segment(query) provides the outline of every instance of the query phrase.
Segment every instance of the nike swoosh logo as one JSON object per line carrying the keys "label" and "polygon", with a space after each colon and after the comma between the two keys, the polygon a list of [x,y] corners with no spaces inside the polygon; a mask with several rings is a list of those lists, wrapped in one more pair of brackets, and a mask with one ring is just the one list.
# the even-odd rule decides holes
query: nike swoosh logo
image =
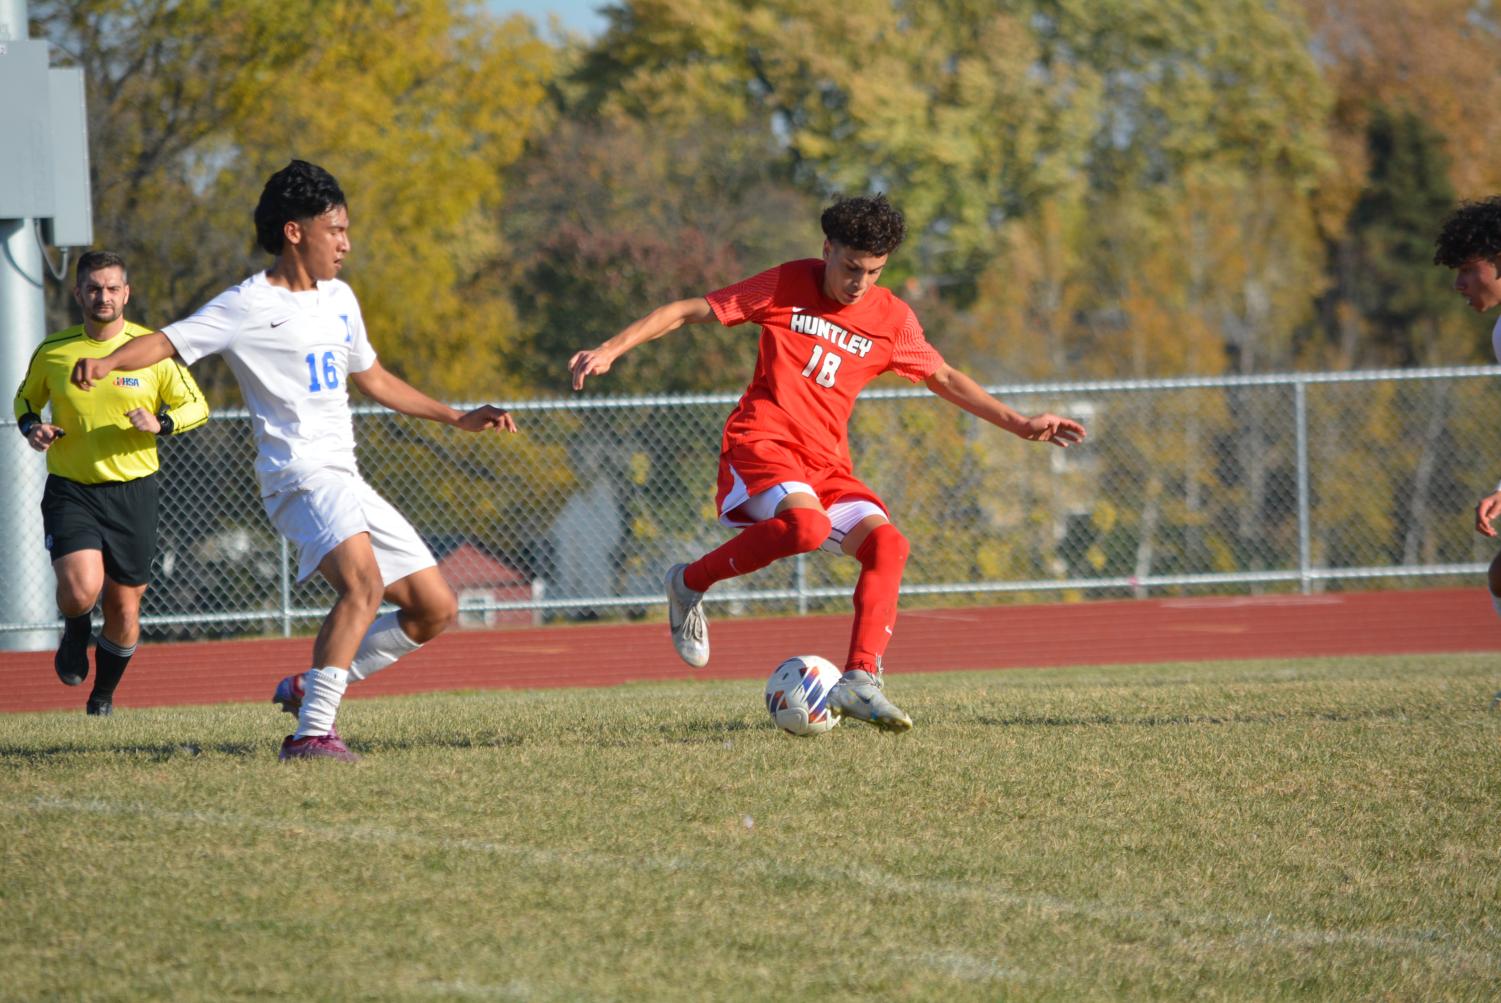
{"label": "nike swoosh logo", "polygon": [[795,306],[790,309],[794,313],[798,313],[805,312],[806,308]]}
{"label": "nike swoosh logo", "polygon": [[270,327],[274,329],[289,322],[295,318],[290,317],[280,320],[271,322]]}

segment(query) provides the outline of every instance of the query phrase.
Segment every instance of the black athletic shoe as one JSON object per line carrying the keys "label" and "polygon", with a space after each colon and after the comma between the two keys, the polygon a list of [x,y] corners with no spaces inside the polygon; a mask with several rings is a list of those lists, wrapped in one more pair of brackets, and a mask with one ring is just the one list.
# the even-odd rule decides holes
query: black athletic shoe
{"label": "black athletic shoe", "polygon": [[68,619],[54,661],[55,670],[59,678],[65,685],[78,686],[84,682],[89,672],[88,649],[92,632],[90,620],[85,616]]}
{"label": "black athletic shoe", "polygon": [[107,699],[94,699],[92,698],[87,701],[86,708],[86,714],[90,716],[110,716],[112,713],[112,702]]}

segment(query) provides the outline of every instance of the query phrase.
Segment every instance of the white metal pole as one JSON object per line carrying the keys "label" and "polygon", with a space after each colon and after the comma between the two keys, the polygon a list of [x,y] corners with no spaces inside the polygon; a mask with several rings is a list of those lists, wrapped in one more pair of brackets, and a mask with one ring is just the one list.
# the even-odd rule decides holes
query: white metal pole
{"label": "white metal pole", "polygon": [[1299,567],[1301,593],[1306,594],[1311,593],[1312,575],[1310,516],[1311,499],[1309,454],[1308,443],[1309,435],[1307,405],[1307,387],[1305,381],[1299,380],[1295,384],[1296,465],[1297,469],[1297,514],[1299,545]]}
{"label": "white metal pole", "polygon": [[[55,580],[46,551],[39,506],[45,475],[43,458],[30,449],[13,424],[5,425],[0,440],[0,509],[5,514],[0,523],[0,562],[6,585],[0,588],[0,623],[42,625],[56,623]],[[45,334],[45,304],[42,287],[43,263],[34,220],[0,220],[0,385],[9,396],[21,384],[32,353]],[[0,650],[45,650],[55,646],[57,633],[51,628],[0,631]]]}
{"label": "white metal pole", "polygon": [[[44,478],[40,458],[27,445],[11,425],[0,430],[0,514],[0,562],[6,585],[0,588],[0,624],[51,624],[56,622],[55,581],[44,546],[39,505]],[[35,219],[0,219],[0,388],[10,395],[21,384],[32,352],[46,333],[43,260]],[[25,0],[0,0],[0,44],[28,39],[28,6]],[[0,650],[45,650],[56,645],[55,629],[0,630]]]}

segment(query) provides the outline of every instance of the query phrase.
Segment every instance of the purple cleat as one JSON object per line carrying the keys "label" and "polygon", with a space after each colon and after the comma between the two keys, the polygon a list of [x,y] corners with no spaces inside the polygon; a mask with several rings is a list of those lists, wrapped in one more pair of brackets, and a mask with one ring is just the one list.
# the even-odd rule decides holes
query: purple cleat
{"label": "purple cleat", "polygon": [[290,734],[285,738],[279,753],[279,760],[328,758],[344,762],[358,762],[361,757],[349,750],[335,730],[324,736],[307,736],[299,739]]}
{"label": "purple cleat", "polygon": [[300,673],[283,678],[278,684],[271,701],[279,706],[281,710],[294,715],[298,715],[305,693],[304,674]]}

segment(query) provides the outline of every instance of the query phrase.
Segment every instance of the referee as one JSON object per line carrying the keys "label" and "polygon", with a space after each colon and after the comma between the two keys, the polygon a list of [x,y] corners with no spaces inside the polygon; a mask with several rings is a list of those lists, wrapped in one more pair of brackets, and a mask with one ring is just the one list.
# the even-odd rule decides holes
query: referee
{"label": "referee", "polygon": [[[209,408],[187,368],[170,358],[140,371],[115,373],[91,393],[78,390],[68,379],[77,360],[104,356],[151,330],[123,319],[130,292],[125,264],[119,254],[92,250],[78,259],[74,292],[85,322],[47,337],[33,355],[13,405],[20,431],[34,450],[46,453],[48,476],[41,505],[46,539],[57,581],[57,601],[66,623],[53,664],[62,683],[77,687],[88,677],[92,610],[102,591],[104,623],[97,641],[95,684],[85,706],[89,715],[110,715],[114,692],[138,643],[140,605],[156,548],[158,515],[157,436],[182,433],[206,422]],[[41,409],[50,401],[51,420],[41,418]]]}

